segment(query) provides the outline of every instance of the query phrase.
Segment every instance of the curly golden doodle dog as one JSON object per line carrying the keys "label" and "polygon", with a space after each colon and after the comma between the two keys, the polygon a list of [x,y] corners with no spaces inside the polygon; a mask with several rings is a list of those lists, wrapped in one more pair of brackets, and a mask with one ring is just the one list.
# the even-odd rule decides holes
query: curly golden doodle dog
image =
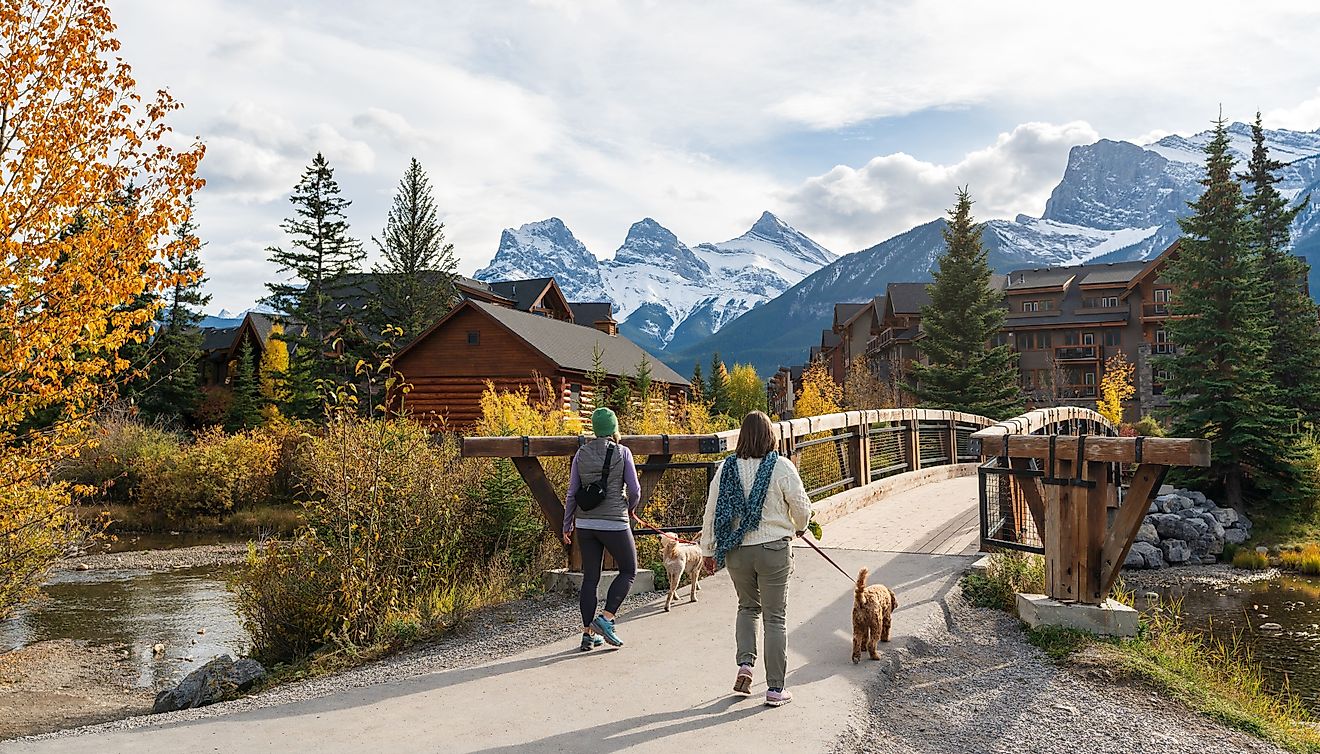
{"label": "curly golden doodle dog", "polygon": [[664,609],[668,611],[678,589],[683,575],[687,575],[691,584],[691,589],[689,602],[697,602],[696,591],[700,589],[699,582],[703,569],[703,559],[700,545],[695,543],[689,544],[667,537],[662,537],[662,559],[668,576],[669,590]]}
{"label": "curly golden doodle dog", "polygon": [[866,649],[871,659],[880,659],[877,649],[878,641],[889,642],[893,611],[898,607],[896,596],[892,590],[881,584],[867,586],[868,569],[862,569],[857,577],[853,611],[853,638],[852,661],[857,664],[860,660],[862,651]]}

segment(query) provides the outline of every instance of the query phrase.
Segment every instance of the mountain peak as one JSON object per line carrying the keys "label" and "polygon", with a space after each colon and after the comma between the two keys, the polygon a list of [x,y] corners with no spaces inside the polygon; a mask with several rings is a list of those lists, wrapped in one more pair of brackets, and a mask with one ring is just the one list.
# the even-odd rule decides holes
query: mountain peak
{"label": "mountain peak", "polygon": [[674,233],[648,216],[631,226],[623,243],[616,252],[613,262],[617,265],[635,264],[640,265],[650,265],[670,270],[688,280],[698,281],[710,273],[709,267],[678,239]]}
{"label": "mountain peak", "polygon": [[489,265],[475,273],[476,279],[489,282],[547,277],[555,277],[565,295],[572,299],[584,294],[598,296],[602,286],[598,260],[573,234],[562,220],[555,216],[546,219],[503,230],[497,252]]}

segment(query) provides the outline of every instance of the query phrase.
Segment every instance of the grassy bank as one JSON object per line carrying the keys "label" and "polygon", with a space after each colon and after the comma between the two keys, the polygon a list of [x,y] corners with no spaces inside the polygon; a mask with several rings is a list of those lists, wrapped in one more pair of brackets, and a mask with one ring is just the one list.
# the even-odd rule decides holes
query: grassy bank
{"label": "grassy bank", "polygon": [[140,532],[162,533],[167,532],[211,533],[258,537],[286,537],[292,535],[303,522],[302,510],[299,506],[274,504],[253,506],[221,514],[198,514],[180,518],[167,516],[156,510],[125,504],[109,504],[100,506],[84,506],[79,509],[79,516],[90,522],[109,520],[105,530],[109,533]]}
{"label": "grassy bank", "polygon": [[[1058,628],[1027,629],[1027,638],[1054,660],[1066,664],[1103,669],[1113,676],[1146,684],[1203,715],[1296,752],[1320,752],[1320,726],[1292,695],[1267,690],[1260,670],[1246,646],[1237,642],[1225,643],[1187,630],[1181,623],[1177,604],[1142,615],[1138,638],[1114,639]],[[1016,591],[1043,592],[1044,561],[1038,556],[1015,554],[995,555],[985,574],[969,574],[962,583],[965,596],[976,605],[1013,612],[1016,606]],[[1118,594],[1119,598],[1130,602],[1130,595]]]}

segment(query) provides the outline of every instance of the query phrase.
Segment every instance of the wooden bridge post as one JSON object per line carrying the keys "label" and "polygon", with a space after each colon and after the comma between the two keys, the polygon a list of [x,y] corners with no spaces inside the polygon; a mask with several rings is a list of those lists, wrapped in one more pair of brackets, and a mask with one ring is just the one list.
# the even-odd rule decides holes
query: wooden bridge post
{"label": "wooden bridge post", "polygon": [[949,465],[955,465],[959,463],[958,448],[957,423],[955,418],[948,418],[948,435]]}
{"label": "wooden bridge post", "polygon": [[907,445],[909,465],[909,471],[917,471],[921,469],[920,444],[920,423],[915,413],[910,420],[906,420],[907,428]]}
{"label": "wooden bridge post", "polygon": [[854,481],[851,487],[855,488],[864,486],[870,482],[869,457],[869,434],[864,412],[858,412],[858,418],[856,423],[845,428],[845,432],[850,432],[856,436],[847,440],[847,468],[852,474]]}

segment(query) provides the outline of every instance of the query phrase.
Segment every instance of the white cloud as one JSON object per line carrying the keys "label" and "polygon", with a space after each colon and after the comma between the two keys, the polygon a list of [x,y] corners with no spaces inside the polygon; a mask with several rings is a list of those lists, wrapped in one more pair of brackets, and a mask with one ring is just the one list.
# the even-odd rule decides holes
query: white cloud
{"label": "white cloud", "polygon": [[1039,213],[1067,163],[1067,155],[1072,146],[1094,142],[1100,135],[1087,123],[1078,121],[1059,125],[1044,123],[1024,123],[1008,133],[1000,134],[993,145],[971,152],[955,164],[937,165],[901,152],[877,157],[858,169],[841,165],[820,176],[810,178],[786,196],[786,216],[799,218],[798,225],[835,248],[850,251],[871,245],[941,215],[952,205],[956,187],[969,186],[978,218],[1012,217],[1019,213]]}
{"label": "white cloud", "polygon": [[1264,125],[1268,128],[1280,128],[1311,131],[1320,126],[1320,89],[1316,89],[1314,96],[1293,106],[1271,110],[1263,114],[1262,118]]}
{"label": "white cloud", "polygon": [[[1071,142],[1106,135],[1202,130],[1222,103],[1231,117],[1246,118],[1260,106],[1281,126],[1320,127],[1314,96],[1320,52],[1310,39],[1320,13],[1309,0],[1280,0],[1265,14],[1245,5],[1202,15],[1173,4],[1116,2],[1100,13],[1090,6],[1011,0],[993,4],[779,0],[624,2],[620,0],[531,0],[503,3],[323,0],[276,3],[254,0],[111,0],[125,55],[146,90],[165,85],[188,107],[173,120],[183,136],[199,135],[208,145],[199,217],[208,238],[215,306],[243,307],[261,293],[257,270],[264,245],[284,242],[277,225],[290,209],[285,197],[316,149],[326,151],[350,200],[353,231],[363,239],[380,230],[391,193],[410,156],[424,162],[466,273],[490,259],[502,228],[553,215],[563,217],[594,251],[608,254],[638,217],[653,215],[690,243],[736,236],[764,208],[776,209],[841,252],[870,244],[943,211],[958,183],[970,183],[982,217],[1039,211]],[[899,115],[961,108],[972,114],[956,143],[977,143],[986,122],[1012,132],[985,149],[942,165],[915,148],[803,181],[802,176],[854,157],[828,151],[838,126],[910,129]],[[776,147],[810,131],[821,156],[789,163]],[[1243,56],[1222,53],[1231,49],[1268,49],[1269,77]]]}

